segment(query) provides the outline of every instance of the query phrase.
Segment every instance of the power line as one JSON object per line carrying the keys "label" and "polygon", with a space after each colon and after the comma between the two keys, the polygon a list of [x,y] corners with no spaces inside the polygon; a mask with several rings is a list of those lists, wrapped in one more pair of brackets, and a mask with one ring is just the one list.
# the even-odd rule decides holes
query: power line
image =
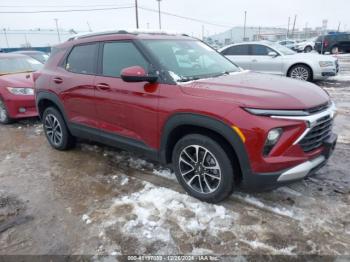
{"label": "power line", "polygon": [[103,11],[112,10],[127,9],[134,8],[134,6],[125,6],[123,7],[119,7],[101,8],[81,9],[74,9],[56,10],[44,10],[26,11],[0,11],[0,13],[5,14],[17,14],[36,13],[53,13],[76,12],[95,11]]}
{"label": "power line", "polygon": [[[231,28],[233,26],[220,24],[218,23],[210,22],[203,20],[189,17],[175,14],[173,13],[161,11],[161,15],[162,14],[179,18],[192,21],[199,22],[199,23],[211,25],[221,27]],[[153,9],[142,6],[139,6],[139,10],[140,9],[151,12],[157,13],[160,11]]]}

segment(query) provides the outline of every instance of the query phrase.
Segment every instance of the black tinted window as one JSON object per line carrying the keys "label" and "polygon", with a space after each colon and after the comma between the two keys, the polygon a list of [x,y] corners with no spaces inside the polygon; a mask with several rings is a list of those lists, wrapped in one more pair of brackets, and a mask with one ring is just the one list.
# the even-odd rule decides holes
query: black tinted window
{"label": "black tinted window", "polygon": [[97,44],[89,44],[87,45],[83,45],[75,46],[69,55],[67,59],[65,69],[71,72],[83,74],[95,74],[96,56],[97,48]]}
{"label": "black tinted window", "polygon": [[249,46],[247,45],[239,45],[237,46],[233,46],[226,49],[223,52],[224,55],[249,55]]}
{"label": "black tinted window", "polygon": [[109,43],[105,43],[103,50],[103,56],[102,73],[104,76],[108,76],[119,77],[122,70],[125,68],[133,66],[139,66],[143,67],[147,72],[148,68],[148,64],[142,55],[138,50],[132,43],[128,42],[113,42]]}
{"label": "black tinted window", "polygon": [[337,40],[340,41],[350,41],[350,35],[346,34],[341,34],[343,35],[339,35]]}
{"label": "black tinted window", "polygon": [[263,45],[253,45],[251,46],[252,50],[252,55],[259,56],[269,55],[268,54],[268,53],[273,51],[273,50]]}

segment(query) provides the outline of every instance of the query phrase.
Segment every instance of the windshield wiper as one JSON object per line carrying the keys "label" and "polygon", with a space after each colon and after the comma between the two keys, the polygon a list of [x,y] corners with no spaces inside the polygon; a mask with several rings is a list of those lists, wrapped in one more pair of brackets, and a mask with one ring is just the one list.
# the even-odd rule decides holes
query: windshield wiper
{"label": "windshield wiper", "polygon": [[187,82],[202,79],[199,77],[183,77],[176,82]]}

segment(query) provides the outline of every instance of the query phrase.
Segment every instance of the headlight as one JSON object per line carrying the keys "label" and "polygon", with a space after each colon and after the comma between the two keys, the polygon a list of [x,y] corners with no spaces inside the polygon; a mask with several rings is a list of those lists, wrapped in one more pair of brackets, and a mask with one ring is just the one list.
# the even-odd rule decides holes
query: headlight
{"label": "headlight", "polygon": [[327,67],[335,65],[334,64],[334,62],[330,61],[320,61],[319,63],[320,67]]}
{"label": "headlight", "polygon": [[34,95],[34,90],[31,88],[21,88],[7,87],[8,91],[13,94],[16,95]]}
{"label": "headlight", "polygon": [[262,116],[305,116],[309,115],[309,113],[305,111],[301,110],[278,110],[260,109],[248,108],[244,108],[246,111],[252,114]]}
{"label": "headlight", "polygon": [[282,128],[274,128],[276,129],[271,129],[268,134],[266,139],[265,144],[263,151],[263,155],[266,156],[269,154],[278,141],[283,131]]}

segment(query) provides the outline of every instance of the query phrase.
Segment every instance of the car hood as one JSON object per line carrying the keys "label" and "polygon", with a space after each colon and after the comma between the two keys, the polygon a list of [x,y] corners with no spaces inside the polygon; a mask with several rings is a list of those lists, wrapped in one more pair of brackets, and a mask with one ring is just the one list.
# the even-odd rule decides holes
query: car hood
{"label": "car hood", "polygon": [[34,84],[32,73],[17,73],[19,74],[14,74],[0,75],[0,84],[1,86],[12,87],[26,87],[33,88]]}
{"label": "car hood", "polygon": [[255,73],[248,71],[244,71],[218,77],[198,80],[187,83],[181,83],[181,87],[184,93],[188,95],[213,99],[229,101],[246,107],[268,109],[305,109],[314,107],[329,102],[329,95],[319,87],[314,84],[299,80],[290,79],[285,77],[281,77]]}

